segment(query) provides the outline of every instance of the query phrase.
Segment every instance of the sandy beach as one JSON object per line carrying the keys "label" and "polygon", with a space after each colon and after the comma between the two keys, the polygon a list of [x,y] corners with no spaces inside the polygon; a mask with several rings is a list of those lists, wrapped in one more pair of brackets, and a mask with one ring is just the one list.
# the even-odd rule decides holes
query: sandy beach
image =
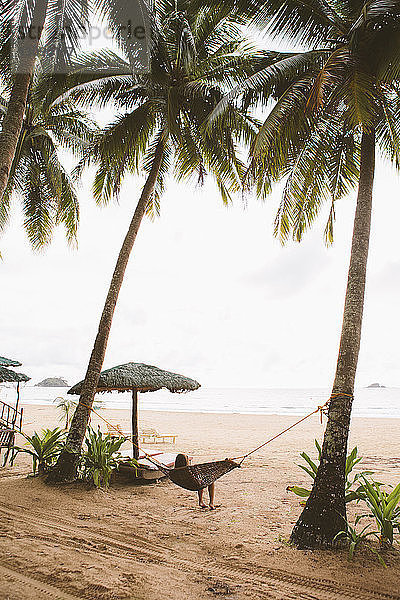
{"label": "sandy beach", "polygon": [[[217,482],[216,502],[222,505],[215,511],[198,509],[195,494],[182,489],[165,480],[146,486],[137,486],[118,478],[108,491],[88,490],[80,485],[50,488],[39,479],[27,478],[31,463],[26,455],[19,455],[14,467],[0,470],[0,600],[29,600],[39,598],[111,600],[208,599],[216,597],[325,600],[381,598],[400,599],[400,558],[397,551],[385,554],[388,569],[384,569],[373,554],[364,549],[349,563],[346,551],[312,553],[293,549],[287,543],[291,529],[301,510],[298,497],[286,491],[287,486],[309,484],[307,477],[297,465],[302,449],[313,453],[313,438],[322,438],[323,430],[318,417],[314,416],[248,459],[243,468],[235,470]],[[176,445],[161,445],[156,448],[187,452],[198,462],[243,454],[295,421],[295,416],[184,413],[141,411],[141,425],[178,435]],[[359,468],[374,470],[379,480],[392,485],[400,480],[399,422],[395,419],[353,419],[350,446],[357,445],[364,459]],[[58,425],[58,417],[54,407],[26,405],[25,432]],[[129,410],[101,410],[109,421],[129,428]],[[351,505],[350,516],[361,509]],[[94,416],[93,425],[101,422]]]}

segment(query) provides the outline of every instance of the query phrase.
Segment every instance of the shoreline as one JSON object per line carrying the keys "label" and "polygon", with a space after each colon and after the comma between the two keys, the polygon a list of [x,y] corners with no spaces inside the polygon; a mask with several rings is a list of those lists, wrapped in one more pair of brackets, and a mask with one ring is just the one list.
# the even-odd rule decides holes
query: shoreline
{"label": "shoreline", "polygon": [[[165,408],[161,409],[145,408],[140,408],[140,413],[156,413],[179,414],[204,415],[219,415],[223,416],[228,415],[259,417],[298,417],[305,416],[304,412],[291,413],[263,412],[214,411],[208,410],[185,410],[169,409]],[[361,416],[352,414],[351,419],[378,420],[380,421],[385,419],[389,421],[395,420],[396,421],[400,420],[400,416],[381,416],[377,415],[369,416]],[[26,409],[29,407],[53,408],[57,411],[56,406],[52,403],[40,403],[26,402],[22,401],[19,405],[20,408]],[[96,412],[103,411],[130,411],[130,407],[114,406],[105,406],[99,409],[96,409]]]}
{"label": "shoreline", "polygon": [[[174,434],[177,438],[175,445],[163,444],[156,444],[161,450],[178,451],[186,451],[195,457],[213,456],[217,457],[238,456],[243,454],[279,433],[296,422],[299,415],[218,413],[144,410],[139,411],[139,429],[153,428],[161,434]],[[349,448],[357,445],[361,455],[370,456],[392,457],[400,454],[396,449],[400,444],[400,432],[398,426],[398,419],[388,418],[353,417],[350,431]],[[317,412],[274,441],[252,457],[250,462],[269,461],[275,452],[290,466],[296,467],[300,452],[305,451],[315,454],[314,439],[322,440],[327,422],[325,416],[321,425],[319,414]],[[54,405],[23,405],[24,411],[23,430],[30,435],[33,431],[48,428],[61,427],[60,413]],[[115,425],[121,425],[122,430],[127,432],[131,430],[131,409],[102,408],[98,417],[95,413],[91,419],[91,426],[106,431],[106,425],[103,418]]]}
{"label": "shoreline", "polygon": [[[212,414],[229,414],[263,416],[261,415],[279,415],[299,417],[310,413],[328,400],[330,392],[321,388],[305,389],[270,389],[250,388],[246,389],[226,388],[201,388],[190,394],[171,394],[166,390],[161,390],[155,394],[139,394],[139,411],[146,410],[161,411],[165,413]],[[356,390],[352,413],[354,417],[385,419],[400,419],[400,390],[386,388],[384,389],[362,389]],[[66,394],[69,388],[41,388],[31,387],[21,391],[21,402],[23,406],[52,406],[56,397],[70,398]],[[98,394],[96,398],[109,410],[125,410],[131,408],[131,393]],[[5,402],[14,405],[16,396],[15,389],[9,388],[3,394]],[[78,401],[78,395],[71,398]]]}

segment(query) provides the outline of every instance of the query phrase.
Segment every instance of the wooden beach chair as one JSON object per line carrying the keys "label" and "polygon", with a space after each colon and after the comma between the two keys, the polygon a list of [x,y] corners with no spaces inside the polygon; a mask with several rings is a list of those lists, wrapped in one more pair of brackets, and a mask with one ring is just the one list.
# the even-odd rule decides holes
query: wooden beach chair
{"label": "wooden beach chair", "polygon": [[2,449],[6,449],[6,451],[2,466],[5,466],[9,457],[11,452],[11,461],[12,461],[14,454],[13,448],[15,439],[15,430],[1,427],[0,430],[0,455]]}
{"label": "wooden beach chair", "polygon": [[[129,463],[129,461],[132,457],[132,449],[128,450],[122,450],[121,453],[123,458],[119,461],[119,467],[118,471],[132,480],[136,482],[147,481],[156,481],[166,476],[148,457],[153,457],[167,468],[169,469],[173,469],[177,453],[166,453],[162,451],[156,451],[146,450],[146,457],[143,451],[140,452],[139,461],[139,468],[138,470]],[[189,464],[192,460],[192,457],[189,457]]]}
{"label": "wooden beach chair", "polygon": [[[161,434],[156,430],[152,428],[147,428],[142,430],[139,435],[139,441],[145,443],[169,443],[175,444],[176,440],[176,434]],[[123,431],[120,424],[115,424],[107,423],[107,429],[109,434],[114,437],[120,437],[131,438],[131,432],[127,432]]]}
{"label": "wooden beach chair", "polygon": [[107,429],[109,434],[113,437],[119,437],[130,438],[131,436],[131,432],[124,432],[120,424],[118,424],[112,425],[114,424],[107,423]]}
{"label": "wooden beach chair", "polygon": [[22,429],[23,408],[19,412],[16,408],[9,405],[2,401],[0,401],[0,456],[3,449],[5,449],[5,454],[2,466],[5,466],[10,457],[11,465],[15,455],[14,446],[16,433],[21,433]]}
{"label": "wooden beach chair", "polygon": [[176,434],[166,434],[160,433],[155,429],[151,428],[147,428],[141,430],[139,437],[140,441],[144,443],[169,443],[175,444],[176,440]]}

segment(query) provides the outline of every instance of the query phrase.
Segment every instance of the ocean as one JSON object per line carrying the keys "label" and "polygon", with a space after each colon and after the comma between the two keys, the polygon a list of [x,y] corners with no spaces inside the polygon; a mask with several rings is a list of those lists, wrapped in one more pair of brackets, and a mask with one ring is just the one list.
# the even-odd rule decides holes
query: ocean
{"label": "ocean", "polygon": [[[329,389],[288,389],[236,388],[202,388],[197,391],[185,394],[172,394],[165,390],[139,395],[140,408],[145,410],[191,412],[257,414],[302,415],[311,411],[319,405],[324,404],[329,397]],[[353,416],[364,417],[400,418],[400,388],[358,388],[355,393]],[[26,404],[52,404],[56,396],[66,397],[68,388],[43,388],[26,385],[21,385],[21,403]],[[103,402],[105,408],[130,408],[132,396],[128,393],[111,393],[109,394],[100,394],[96,397]],[[1,385],[0,390],[0,399],[14,406],[16,394],[14,387]]]}

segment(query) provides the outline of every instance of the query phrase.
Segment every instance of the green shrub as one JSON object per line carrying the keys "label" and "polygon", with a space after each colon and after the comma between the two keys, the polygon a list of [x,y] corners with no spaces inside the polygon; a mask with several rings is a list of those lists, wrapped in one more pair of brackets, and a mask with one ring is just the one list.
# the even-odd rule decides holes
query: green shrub
{"label": "green shrub", "polygon": [[[346,502],[357,500],[359,497],[360,484],[355,490],[354,487],[358,483],[363,476],[372,474],[372,471],[365,471],[358,473],[352,478],[351,474],[355,466],[362,461],[362,457],[358,457],[358,450],[355,446],[352,451],[348,454],[346,461],[345,474],[346,479],[345,488],[345,494]],[[314,441],[317,451],[317,462],[313,461],[307,453],[303,451],[300,455],[306,463],[306,465],[301,464],[297,465],[313,479],[315,478],[321,458],[322,452],[321,446],[317,440]],[[302,498],[306,498],[311,494],[311,489],[297,486],[289,486],[287,489]]]}
{"label": "green shrub", "polygon": [[89,428],[86,435],[85,442],[86,448],[83,453],[81,461],[81,470],[83,478],[92,483],[98,488],[103,486],[108,489],[112,471],[118,468],[118,462],[121,457],[119,450],[126,439],[113,437],[109,434],[103,434],[98,427],[97,432]]}
{"label": "green shrub", "polygon": [[363,475],[363,484],[358,492],[359,499],[365,501],[371,513],[363,516],[373,517],[379,530],[381,544],[384,546],[393,545],[395,529],[400,534],[400,483],[390,492],[385,490],[382,483],[374,481],[370,481]]}
{"label": "green shrub", "polygon": [[29,448],[14,446],[15,453],[12,460],[13,463],[18,453],[26,453],[31,455],[33,464],[33,474],[42,474],[49,470],[56,461],[64,445],[64,440],[65,434],[59,427],[52,430],[48,429],[43,429],[40,435],[36,432],[31,436],[23,435],[27,442],[25,445]]}
{"label": "green shrub", "polygon": [[346,524],[346,529],[340,532],[335,536],[334,541],[343,541],[348,543],[349,551],[349,560],[352,560],[359,546],[363,544],[373,553],[377,556],[382,565],[386,567],[385,563],[379,552],[369,545],[367,542],[370,537],[379,537],[377,531],[368,531],[372,524],[365,525],[361,531],[357,531],[357,525],[364,516],[357,516],[355,522],[354,527],[347,523]]}

